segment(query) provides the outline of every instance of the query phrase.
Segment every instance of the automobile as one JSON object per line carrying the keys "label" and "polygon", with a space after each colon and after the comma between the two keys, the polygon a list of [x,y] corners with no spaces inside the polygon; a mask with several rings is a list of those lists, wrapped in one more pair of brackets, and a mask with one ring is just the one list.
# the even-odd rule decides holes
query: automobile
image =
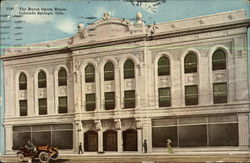
{"label": "automobile", "polygon": [[59,155],[57,148],[46,145],[47,146],[36,146],[33,150],[26,147],[20,147],[19,151],[17,152],[17,156],[20,162],[23,162],[26,157],[33,159],[39,158],[37,159],[39,159],[41,163],[49,163],[50,160],[57,160],[57,159]]}

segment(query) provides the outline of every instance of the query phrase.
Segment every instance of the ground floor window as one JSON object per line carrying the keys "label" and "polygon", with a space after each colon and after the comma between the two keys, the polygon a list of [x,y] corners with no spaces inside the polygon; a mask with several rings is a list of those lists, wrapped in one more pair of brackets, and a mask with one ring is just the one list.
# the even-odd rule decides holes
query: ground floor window
{"label": "ground floor window", "polygon": [[123,151],[137,151],[137,131],[133,129],[130,129],[123,131],[122,135],[123,141]]}
{"label": "ground floor window", "polygon": [[117,132],[114,130],[106,130],[108,131],[103,132],[103,147],[104,151],[117,151]]}
{"label": "ground floor window", "polygon": [[25,146],[28,140],[31,140],[34,144],[38,146],[47,145],[59,148],[60,149],[72,149],[73,147],[73,128],[72,124],[55,124],[53,125],[44,125],[24,126],[14,126],[13,129],[13,149],[15,150],[19,149],[19,147]]}
{"label": "ground floor window", "polygon": [[90,131],[85,132],[84,135],[84,150],[87,151],[98,151],[98,133],[95,131],[90,130]]}
{"label": "ground floor window", "polygon": [[223,116],[201,117],[175,118],[163,119],[158,119],[152,120],[152,139],[153,147],[167,147],[167,139],[171,139],[173,147],[193,147],[216,146],[239,146],[238,124],[237,115],[221,115]]}

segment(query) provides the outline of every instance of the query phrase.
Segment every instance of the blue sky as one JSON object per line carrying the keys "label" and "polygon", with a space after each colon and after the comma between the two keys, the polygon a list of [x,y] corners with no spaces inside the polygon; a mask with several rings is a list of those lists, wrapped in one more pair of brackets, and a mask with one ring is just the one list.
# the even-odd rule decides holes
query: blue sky
{"label": "blue sky", "polygon": [[[172,21],[192,17],[194,17],[216,13],[241,9],[245,9],[249,18],[250,4],[247,0],[167,0],[154,8],[155,12],[152,13],[153,3],[143,3],[142,6],[133,6],[130,2],[114,1],[62,1],[16,1],[12,0],[2,2],[1,14],[14,15],[19,14],[19,7],[35,7],[52,8],[56,7],[61,8],[66,8],[64,15],[42,16],[24,16],[21,18],[10,17],[5,19],[11,20],[11,23],[5,23],[5,25],[10,25],[11,27],[10,31],[12,31],[8,36],[9,40],[1,40],[2,43],[16,45],[59,39],[72,36],[76,31],[77,24],[84,23],[86,27],[89,23],[101,18],[103,13],[108,11],[111,12],[112,17],[120,17],[128,19],[134,19],[137,12],[142,12],[144,21],[148,24]],[[22,20],[26,22],[18,24],[12,24],[17,20]],[[15,7],[14,11],[8,11],[5,7]],[[24,29],[15,29],[16,25],[21,25]],[[14,35],[14,32],[21,32],[23,35]],[[86,19],[86,17],[97,17],[97,19]]]}

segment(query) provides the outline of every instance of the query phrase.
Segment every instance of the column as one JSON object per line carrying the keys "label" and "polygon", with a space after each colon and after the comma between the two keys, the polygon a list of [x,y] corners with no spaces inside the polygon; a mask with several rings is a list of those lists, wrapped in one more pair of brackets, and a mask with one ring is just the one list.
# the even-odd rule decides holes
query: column
{"label": "column", "polygon": [[142,147],[142,142],[143,144],[142,137],[142,125],[141,120],[136,120],[136,124],[137,134],[137,149],[139,153],[142,153],[143,152]]}
{"label": "column", "polygon": [[240,149],[245,150],[249,149],[248,148],[248,140],[249,142],[248,133],[249,128],[248,124],[249,126],[248,122],[249,123],[248,113],[240,113],[242,114],[238,114],[238,124],[239,132],[238,130],[239,134],[239,143]]}
{"label": "column", "polygon": [[103,102],[104,98],[101,90],[102,86],[101,88],[102,81],[101,83],[100,79],[101,81],[100,76],[100,71],[96,71],[95,80],[95,84],[96,100],[96,110],[98,111],[103,110]]}
{"label": "column", "polygon": [[120,71],[117,67],[117,69],[115,69],[115,80],[116,78],[115,83],[115,92],[116,102],[115,100],[116,104],[116,108],[117,110],[121,110],[121,99],[120,101],[121,94],[120,89],[121,91],[120,80],[121,80],[120,77]]}
{"label": "column", "polygon": [[138,147],[138,152],[141,153],[142,153],[142,129],[140,128],[141,129],[137,129],[137,144],[138,142],[137,147],[138,145],[137,149]]}
{"label": "column", "polygon": [[104,131],[100,130],[98,132],[98,152],[103,152],[103,132]]}
{"label": "column", "polygon": [[5,143],[6,152],[7,154],[12,151],[13,143],[13,131],[12,126],[8,126],[10,125],[6,126],[5,127],[5,136],[6,142],[5,140],[6,144]]}
{"label": "column", "polygon": [[152,136],[151,125],[151,119],[145,119],[144,121],[143,119],[142,126],[142,141],[147,140],[147,149],[150,154],[152,151],[152,138],[151,134]]}
{"label": "column", "polygon": [[79,135],[80,133],[79,126],[81,122],[79,121],[75,121],[73,127],[73,153],[77,153],[78,152],[79,140]]}
{"label": "column", "polygon": [[103,131],[101,125],[101,121],[100,120],[96,120],[95,123],[96,130],[98,131],[98,152],[101,153],[103,152]]}
{"label": "column", "polygon": [[117,131],[117,138],[118,152],[122,152],[123,150],[123,145],[122,147],[123,141],[122,136],[121,123],[120,119],[116,119],[115,122],[115,127]]}

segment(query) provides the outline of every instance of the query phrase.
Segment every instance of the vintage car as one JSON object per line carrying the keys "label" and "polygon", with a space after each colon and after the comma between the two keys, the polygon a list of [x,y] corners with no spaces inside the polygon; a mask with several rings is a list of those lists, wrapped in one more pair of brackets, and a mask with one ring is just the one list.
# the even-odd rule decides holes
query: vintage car
{"label": "vintage car", "polygon": [[58,156],[59,156],[58,151],[55,147],[51,147],[47,145],[45,146],[38,146],[34,149],[32,150],[26,147],[20,147],[20,149],[17,153],[17,157],[18,157],[20,162],[24,161],[25,157],[28,157],[32,159],[39,158],[40,162],[43,163],[47,163],[51,160],[49,159],[56,160],[57,160]]}

